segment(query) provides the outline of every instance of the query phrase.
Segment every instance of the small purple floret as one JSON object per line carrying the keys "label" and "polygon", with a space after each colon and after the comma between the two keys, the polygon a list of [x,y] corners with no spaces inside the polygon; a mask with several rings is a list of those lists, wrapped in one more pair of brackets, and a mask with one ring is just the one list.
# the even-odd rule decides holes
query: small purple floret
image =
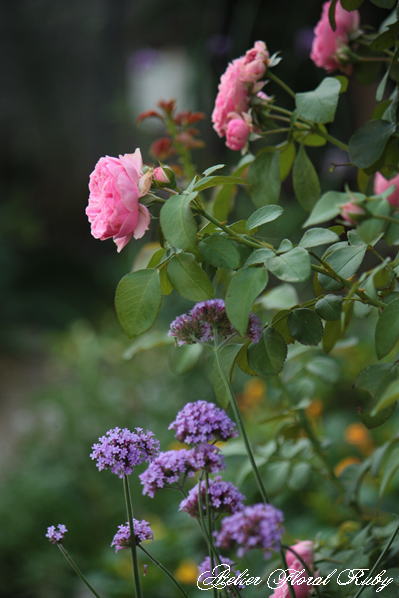
{"label": "small purple floret", "polygon": [[152,432],[137,428],[133,432],[126,428],[121,429],[117,427],[108,431],[92,446],[91,459],[95,460],[97,467],[100,471],[108,469],[121,478],[126,475],[130,475],[135,467],[146,461],[151,462],[159,452],[159,443]]}
{"label": "small purple floret", "polygon": [[270,505],[260,503],[252,506],[245,507],[244,509],[227,517],[222,520],[220,531],[216,535],[216,546],[223,548],[237,548],[237,555],[241,557],[248,551],[252,549],[258,548],[263,551],[265,558],[271,557],[271,552],[279,549],[281,545],[281,539],[283,532],[283,515],[281,511]]}
{"label": "small purple floret", "polygon": [[[131,547],[131,537],[129,523],[127,522],[118,526],[118,530],[113,539],[110,547],[114,547],[116,552],[123,549]],[[153,540],[153,533],[149,523],[145,520],[141,520],[133,519],[133,524],[135,540],[135,543],[138,544],[146,540]]]}
{"label": "small purple floret", "polygon": [[[219,475],[213,480],[209,480],[209,491],[208,495],[210,508],[219,513],[235,513],[243,509],[243,501],[245,498],[232,483],[224,481]],[[198,495],[201,490],[201,503],[205,511],[206,504],[206,485],[204,481],[195,485],[190,491],[187,497],[180,504],[179,509],[187,513],[193,517],[198,517],[199,511],[199,506]]]}
{"label": "small purple floret", "polygon": [[59,524],[57,525],[53,525],[48,527],[45,536],[50,542],[54,544],[61,543],[63,540],[65,535],[68,531],[67,527],[63,524]]}
{"label": "small purple floret", "polygon": [[174,430],[176,438],[180,441],[189,444],[197,444],[209,442],[215,440],[225,440],[237,436],[236,426],[223,410],[212,403],[201,400],[188,403],[178,413],[175,420],[169,425],[169,429]]}
{"label": "small purple floret", "polygon": [[[240,575],[240,571],[236,569],[232,560],[227,557],[221,556],[223,555],[218,555],[218,559],[214,558],[214,569],[216,566],[215,576],[224,572],[226,569],[230,571],[231,576],[237,577]],[[212,575],[212,565],[211,560],[209,556],[207,556],[198,567],[199,581],[200,582],[208,577],[208,572],[210,578]],[[239,589],[244,589],[246,585],[242,584],[238,584],[237,587]],[[229,569],[224,566],[228,565]]]}

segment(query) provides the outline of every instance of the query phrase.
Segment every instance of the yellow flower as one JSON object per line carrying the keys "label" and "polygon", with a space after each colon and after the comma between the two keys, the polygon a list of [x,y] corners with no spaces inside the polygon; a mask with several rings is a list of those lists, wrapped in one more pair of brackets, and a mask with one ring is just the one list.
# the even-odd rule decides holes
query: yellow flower
{"label": "yellow flower", "polygon": [[197,581],[198,575],[198,567],[194,561],[188,560],[183,560],[180,564],[176,570],[174,574],[176,579],[180,582],[186,584],[192,584]]}
{"label": "yellow flower", "polygon": [[346,428],[345,433],[345,438],[346,442],[355,446],[363,453],[367,455],[371,453],[373,449],[373,443],[368,431],[366,427],[361,423],[353,423]]}

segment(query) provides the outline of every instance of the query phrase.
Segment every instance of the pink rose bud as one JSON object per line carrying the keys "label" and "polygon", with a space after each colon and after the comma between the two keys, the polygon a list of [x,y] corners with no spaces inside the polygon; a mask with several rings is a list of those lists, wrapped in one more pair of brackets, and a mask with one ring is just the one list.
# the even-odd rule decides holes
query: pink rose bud
{"label": "pink rose bud", "polygon": [[350,225],[356,225],[357,221],[358,223],[366,213],[364,209],[360,205],[353,202],[348,202],[342,205],[340,210],[341,216],[345,222]]}
{"label": "pink rose bud", "polygon": [[352,68],[350,64],[345,64],[347,57],[345,50],[349,43],[349,36],[359,28],[360,16],[358,10],[350,11],[346,11],[338,1],[335,7],[335,15],[336,27],[335,32],[332,28],[329,19],[329,14],[330,2],[324,3],[321,17],[314,30],[315,35],[312,46],[311,57],[312,61],[318,66],[329,72],[337,69],[350,74]]}
{"label": "pink rose bud", "polygon": [[169,185],[175,186],[175,175],[172,169],[164,166],[159,166],[154,169],[153,174],[153,181],[160,186]]}
{"label": "pink rose bud", "polygon": [[228,124],[226,134],[226,145],[231,149],[236,151],[240,150],[246,146],[250,132],[250,127],[243,119],[239,118],[233,118]]}
{"label": "pink rose bud", "polygon": [[395,190],[386,198],[393,207],[399,207],[399,173],[394,177],[390,179],[386,179],[382,174],[378,172],[375,177],[374,182],[374,192],[379,195],[383,193],[387,189],[391,186],[395,186]]}
{"label": "pink rose bud", "polygon": [[100,158],[90,176],[89,187],[90,192],[86,214],[91,225],[91,234],[97,239],[104,240],[113,238],[119,253],[133,237],[137,239],[141,238],[149,227],[151,217],[147,208],[138,201],[145,194],[146,181],[143,177],[143,165],[140,150],[136,149],[135,153],[122,155],[117,158],[108,156]]}

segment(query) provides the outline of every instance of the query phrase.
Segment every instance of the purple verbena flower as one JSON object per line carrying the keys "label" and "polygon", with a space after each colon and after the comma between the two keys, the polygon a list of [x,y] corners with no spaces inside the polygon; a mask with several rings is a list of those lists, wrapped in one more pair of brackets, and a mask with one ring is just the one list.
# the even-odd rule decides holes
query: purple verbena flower
{"label": "purple verbena flower", "polygon": [[259,503],[254,505],[246,507],[242,510],[229,516],[224,518],[221,523],[221,529],[216,535],[216,546],[223,548],[228,548],[237,547],[237,554],[240,558],[248,551],[252,549],[259,548],[263,551],[265,558],[270,557],[272,551],[279,549],[283,532],[283,516],[282,512],[271,505]]}
{"label": "purple verbena flower", "polygon": [[220,450],[217,446],[210,444],[201,444],[192,449],[193,457],[197,470],[204,470],[210,473],[215,473],[225,468],[224,458]]}
{"label": "purple verbena flower", "polygon": [[[232,576],[237,577],[239,576],[241,572],[235,568],[233,561],[227,557],[218,554],[218,558],[214,560],[214,567],[212,568],[211,558],[207,555],[198,567],[198,583],[205,582],[205,588],[209,590],[207,578],[216,577],[227,570]],[[246,585],[242,584],[235,586],[239,589],[244,589]],[[226,589],[228,592],[230,588],[227,585]]]}
{"label": "purple verbena flower", "polygon": [[[224,481],[218,476],[213,480],[209,480],[208,497],[210,506],[215,512],[234,513],[243,509],[243,501],[245,498],[232,483]],[[190,491],[188,495],[180,504],[179,509],[187,513],[193,517],[198,517],[199,511],[199,490],[201,493],[201,503],[205,511],[206,504],[206,485],[204,481],[195,485]]]}
{"label": "purple verbena flower", "polygon": [[[175,337],[177,345],[181,345],[205,342],[212,342],[215,340],[224,340],[238,333],[228,319],[225,307],[225,302],[221,299],[213,299],[197,303],[189,313],[178,316],[170,325],[169,336]],[[262,329],[261,323],[258,317],[250,313],[247,335],[252,342],[258,342],[260,338]]]}
{"label": "purple verbena flower", "polygon": [[159,443],[152,432],[137,428],[133,432],[126,428],[121,429],[117,427],[106,432],[104,436],[100,437],[98,442],[93,445],[90,458],[96,461],[97,468],[101,471],[108,469],[121,478],[125,475],[129,475],[133,472],[134,467],[146,461],[151,461],[159,453]]}
{"label": "purple verbena flower", "polygon": [[59,524],[57,525],[53,525],[48,527],[45,536],[50,542],[54,544],[61,543],[63,540],[65,535],[68,531],[67,527],[63,524]]}
{"label": "purple verbena flower", "polygon": [[[129,522],[127,522],[118,526],[118,530],[113,539],[110,547],[114,547],[116,552],[123,549],[131,547],[131,538]],[[153,533],[149,523],[145,520],[138,520],[133,517],[133,523],[135,543],[138,544],[146,540],[153,540]]]}
{"label": "purple verbena flower", "polygon": [[188,403],[178,413],[175,420],[169,425],[169,429],[175,430],[175,435],[178,440],[187,444],[197,444],[204,443],[219,439],[224,440],[237,436],[236,427],[234,423],[222,409],[218,408],[215,404],[201,400]]}
{"label": "purple verbena flower", "polygon": [[143,487],[143,495],[149,495],[152,499],[156,491],[168,485],[178,482],[181,477],[185,476],[192,477],[197,469],[197,464],[194,457],[193,450],[187,449],[173,450],[162,452],[152,461],[148,467],[139,477]]}

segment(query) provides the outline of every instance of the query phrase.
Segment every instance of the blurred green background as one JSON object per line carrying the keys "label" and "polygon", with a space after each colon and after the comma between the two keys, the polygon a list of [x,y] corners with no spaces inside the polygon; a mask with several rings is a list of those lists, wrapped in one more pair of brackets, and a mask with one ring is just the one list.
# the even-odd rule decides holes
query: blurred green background
{"label": "blurred green background", "polygon": [[[218,81],[229,60],[242,54],[257,39],[265,39],[271,52],[281,51],[283,58],[278,75],[299,91],[315,87],[323,75],[308,59],[313,27],[321,12],[321,2],[241,0],[164,1],[156,0],[22,0],[0,4],[1,34],[0,39],[3,87],[0,115],[1,130],[0,285],[2,296],[0,354],[1,401],[0,406],[0,597],[5,598],[54,598],[87,596],[43,535],[47,524],[65,522],[70,530],[67,545],[105,596],[129,596],[129,562],[127,554],[113,555],[109,545],[117,525],[125,520],[120,481],[108,473],[99,474],[88,457],[91,444],[107,429],[116,425],[152,427],[166,448],[174,445],[167,426],[184,402],[198,398],[213,399],[203,364],[178,377],[169,347],[160,347],[124,360],[123,355],[129,343],[117,325],[112,307],[114,288],[144,243],[157,240],[156,228],[117,257],[113,242],[102,243],[91,238],[85,214],[88,176],[100,156],[130,152],[140,145],[145,160],[151,161],[146,148],[161,133],[155,123],[137,127],[134,120],[140,111],[155,107],[155,101],[176,96],[179,108],[205,111],[209,118],[199,126],[208,146],[194,155],[198,166],[204,168],[219,162],[233,164],[239,156],[227,150],[211,129],[210,118]],[[140,499],[139,514],[152,522],[157,539],[153,549],[184,580],[192,584],[194,565],[205,550],[191,520],[176,511],[178,500],[166,492],[155,500]],[[332,459],[361,456],[367,448],[342,440],[346,427],[356,419],[355,407],[347,409],[352,396],[349,382],[369,357],[367,343],[347,346],[340,358],[343,378],[317,389],[330,411],[328,433],[339,443]],[[309,483],[301,494],[304,510],[298,513],[298,497],[288,493],[278,500],[290,515],[293,533],[306,536],[335,526],[335,516],[325,498]],[[362,86],[354,81],[332,132],[346,140],[352,130],[370,115],[374,85]],[[325,185],[339,188],[349,174],[344,167],[329,173],[329,163],[343,161],[334,149],[311,149]],[[242,376],[235,382],[251,420],[264,403],[267,390],[260,384],[252,388]],[[153,598],[174,596],[172,588],[151,568],[145,582]],[[167,301],[157,326],[161,330],[188,305],[172,297]],[[378,24],[386,13],[366,3],[362,13],[365,23]],[[295,229],[298,215],[293,207],[292,217],[277,234],[282,236]],[[244,490],[251,497],[253,486],[246,479]],[[290,182],[285,184],[285,201],[290,201]],[[260,441],[268,430],[257,430]]]}

